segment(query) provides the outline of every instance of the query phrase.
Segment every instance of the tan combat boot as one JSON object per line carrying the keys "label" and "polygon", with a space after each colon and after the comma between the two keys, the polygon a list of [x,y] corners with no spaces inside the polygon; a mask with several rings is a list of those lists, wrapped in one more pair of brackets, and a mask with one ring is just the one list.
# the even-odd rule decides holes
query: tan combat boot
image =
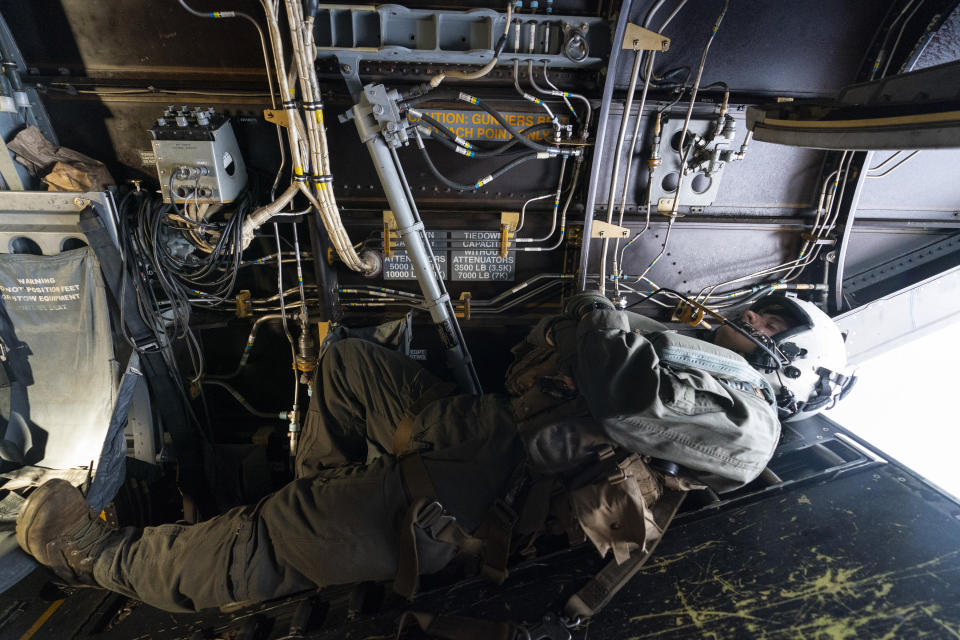
{"label": "tan combat boot", "polygon": [[109,541],[118,534],[91,509],[78,489],[63,479],[54,479],[45,483],[34,491],[23,504],[17,517],[16,536],[19,545],[39,562],[53,570],[58,576],[72,584],[96,585],[93,575],[94,562]]}

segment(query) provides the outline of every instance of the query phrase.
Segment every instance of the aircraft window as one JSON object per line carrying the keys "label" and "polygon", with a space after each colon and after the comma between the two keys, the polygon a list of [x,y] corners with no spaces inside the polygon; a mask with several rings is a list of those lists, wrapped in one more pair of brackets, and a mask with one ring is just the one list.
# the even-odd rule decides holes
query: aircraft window
{"label": "aircraft window", "polygon": [[960,497],[960,474],[956,462],[956,452],[960,446],[960,423],[951,402],[956,393],[955,364],[960,358],[960,321],[901,345],[862,364],[856,373],[860,376],[857,386],[844,401],[825,415],[956,497]]}

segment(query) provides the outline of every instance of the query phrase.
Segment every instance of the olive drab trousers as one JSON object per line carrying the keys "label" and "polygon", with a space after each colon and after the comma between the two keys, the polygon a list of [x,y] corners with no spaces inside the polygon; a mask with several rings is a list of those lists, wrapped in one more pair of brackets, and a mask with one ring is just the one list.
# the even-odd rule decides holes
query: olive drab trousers
{"label": "olive drab trousers", "polygon": [[[235,508],[222,515],[195,525],[171,524],[143,529],[127,528],[98,558],[93,573],[98,584],[162,609],[185,612],[235,602],[264,600],[320,586],[393,578],[397,569],[401,518],[410,504],[396,457],[391,453],[394,430],[408,410],[438,379],[407,357],[369,342],[349,338],[329,345],[320,362],[296,457],[296,480],[254,505]],[[442,504],[468,531],[477,528],[492,502],[501,496],[523,454],[505,397],[458,395],[429,402],[415,416],[409,450],[419,451]],[[456,550],[452,549],[427,554],[422,573],[440,570]]]}

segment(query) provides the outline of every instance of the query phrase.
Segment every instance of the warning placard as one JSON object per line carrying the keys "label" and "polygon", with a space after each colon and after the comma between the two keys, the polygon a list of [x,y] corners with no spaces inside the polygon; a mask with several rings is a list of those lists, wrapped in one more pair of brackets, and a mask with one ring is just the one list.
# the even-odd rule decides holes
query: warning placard
{"label": "warning placard", "polygon": [[[30,277],[16,278],[15,283],[0,284],[0,294],[6,303],[15,305],[24,310],[41,311],[65,311],[70,303],[71,308],[78,306],[81,295],[81,286],[79,282],[63,282],[61,277],[51,276],[49,277]],[[70,273],[71,276],[79,277],[81,273]]]}
{"label": "warning placard", "polygon": [[[395,236],[394,241],[395,246],[392,255],[384,259],[383,274],[385,280],[416,280],[416,275],[413,266],[401,240]],[[448,279],[447,232],[435,232],[431,231],[426,233],[434,252],[436,263],[443,279]]]}
{"label": "warning placard", "polygon": [[[423,109],[422,111],[444,125],[456,135],[466,140],[479,140],[504,141],[511,139],[512,134],[487,112],[480,110]],[[549,116],[542,112],[531,113],[505,112],[501,115],[508,124],[520,130],[538,124],[550,122]],[[543,142],[550,133],[549,127],[530,135],[531,139]],[[566,125],[570,119],[565,115],[557,115],[561,125]]]}
{"label": "warning placard", "polygon": [[480,281],[512,281],[515,277],[516,254],[512,251],[502,258],[499,253],[500,241],[500,233],[495,231],[450,231],[451,246],[450,257],[451,279],[455,281],[461,280]]}
{"label": "warning placard", "polygon": [[[426,232],[431,242],[437,264],[444,279],[455,281],[511,281],[515,280],[516,262],[516,254],[510,251],[504,258],[499,255],[500,241],[500,231],[440,231]],[[395,247],[392,256],[384,260],[383,276],[385,280],[415,280],[416,276],[411,262],[401,243],[395,238]]]}

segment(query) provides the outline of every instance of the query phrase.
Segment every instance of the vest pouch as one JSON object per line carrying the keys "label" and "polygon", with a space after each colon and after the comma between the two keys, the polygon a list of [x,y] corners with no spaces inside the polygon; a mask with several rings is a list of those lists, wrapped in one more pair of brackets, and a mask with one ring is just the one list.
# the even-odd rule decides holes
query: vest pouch
{"label": "vest pouch", "polygon": [[661,384],[660,389],[661,399],[668,408],[683,415],[691,416],[717,412],[725,412],[733,408],[734,402],[728,391],[710,375],[694,370],[678,370],[664,366],[661,369]]}
{"label": "vest pouch", "polygon": [[512,396],[520,396],[532,388],[540,377],[547,376],[556,376],[559,371],[559,364],[556,350],[552,347],[532,346],[525,343],[521,343],[512,349],[515,359],[508,369],[505,378],[505,386],[508,393]]}
{"label": "vest pouch", "polygon": [[651,470],[639,455],[633,454],[619,461],[612,459],[608,461],[610,468],[599,481],[571,490],[569,496],[573,513],[583,532],[603,557],[611,550],[617,563],[625,562],[633,551],[646,548],[647,541],[658,540],[662,533],[655,520],[651,508],[662,495],[662,483],[657,472]]}

